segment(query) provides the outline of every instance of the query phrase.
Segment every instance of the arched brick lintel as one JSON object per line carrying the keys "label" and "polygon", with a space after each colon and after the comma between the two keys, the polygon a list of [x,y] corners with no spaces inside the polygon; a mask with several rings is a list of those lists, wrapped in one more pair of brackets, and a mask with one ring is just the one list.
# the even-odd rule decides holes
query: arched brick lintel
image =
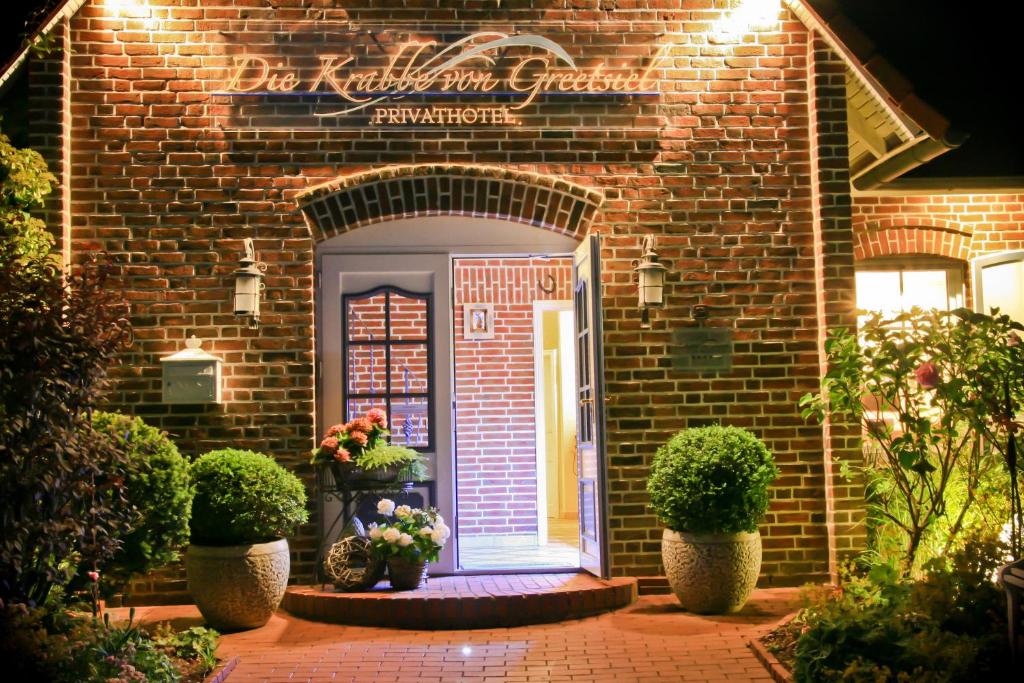
{"label": "arched brick lintel", "polygon": [[867,229],[857,230],[854,235],[854,256],[856,261],[887,256],[906,255],[935,255],[962,260],[968,260],[970,253],[972,236],[970,232],[946,221],[928,221],[931,225],[919,220],[912,223],[898,223],[887,220],[884,225],[877,224]]}
{"label": "arched brick lintel", "polygon": [[433,215],[458,215],[502,219],[536,226],[571,236],[581,236],[586,233],[604,197],[603,193],[558,177],[492,166],[449,164],[423,164],[384,167],[340,177],[309,189],[298,195],[297,202],[307,218],[317,243],[358,227],[394,219]]}

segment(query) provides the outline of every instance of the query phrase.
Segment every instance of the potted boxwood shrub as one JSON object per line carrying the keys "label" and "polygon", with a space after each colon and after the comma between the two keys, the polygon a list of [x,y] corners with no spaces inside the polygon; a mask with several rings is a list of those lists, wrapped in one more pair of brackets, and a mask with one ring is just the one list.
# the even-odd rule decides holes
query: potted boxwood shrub
{"label": "potted boxwood shrub", "polygon": [[769,502],[768,487],[779,473],[765,444],[751,433],[735,427],[710,426],[681,430],[656,452],[647,486],[653,509],[667,528],[663,531],[662,558],[673,591],[684,608],[695,613],[710,614],[734,612],[743,606],[755,586],[761,565],[761,540],[757,527],[764,517]]}
{"label": "potted boxwood shrub", "polygon": [[305,490],[300,480],[266,455],[244,450],[224,449],[204,454],[192,464],[190,473],[195,490],[191,523],[191,543],[185,561],[191,595],[208,623],[221,631],[260,627],[267,622],[282,600],[290,571],[289,549],[286,537],[308,519]]}

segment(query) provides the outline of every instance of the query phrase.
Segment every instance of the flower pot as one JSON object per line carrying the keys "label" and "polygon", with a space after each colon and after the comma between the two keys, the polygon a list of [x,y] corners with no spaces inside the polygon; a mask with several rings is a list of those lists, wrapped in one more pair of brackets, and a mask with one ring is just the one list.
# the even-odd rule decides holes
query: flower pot
{"label": "flower pot", "polygon": [[759,532],[750,533],[701,535],[677,532],[665,528],[662,541],[662,559],[672,590],[685,610],[700,614],[720,614],[734,612],[742,608],[756,585],[762,558],[762,546]]}
{"label": "flower pot", "polygon": [[186,556],[186,569],[190,593],[209,625],[220,630],[236,630],[256,628],[265,624],[280,604],[286,590],[290,567],[289,547],[286,538],[266,543],[225,547],[190,545]]}
{"label": "flower pot", "polygon": [[396,556],[388,558],[387,562],[389,579],[393,590],[414,590],[420,587],[421,583],[426,580],[428,565],[427,560],[410,560]]}
{"label": "flower pot", "polygon": [[394,482],[398,476],[398,470],[389,468],[377,468],[369,470],[363,470],[353,462],[341,462],[335,461],[328,464],[335,482],[339,487],[342,483],[361,482],[374,482],[387,483]]}

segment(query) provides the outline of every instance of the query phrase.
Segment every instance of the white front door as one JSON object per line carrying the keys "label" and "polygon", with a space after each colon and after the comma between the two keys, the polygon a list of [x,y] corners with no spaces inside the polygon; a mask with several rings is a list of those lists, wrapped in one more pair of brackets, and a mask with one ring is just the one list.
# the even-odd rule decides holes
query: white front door
{"label": "white front door", "polygon": [[575,332],[576,336],[577,446],[579,513],[579,548],[581,568],[597,576],[607,578],[610,574],[608,544],[607,501],[607,469],[605,447],[604,395],[600,258],[599,235],[588,235],[575,251],[573,271]]}
{"label": "white front door", "polygon": [[[320,286],[319,367],[318,388],[321,398],[317,426],[321,435],[328,426],[363,414],[371,407],[388,409],[393,443],[413,447],[428,458],[434,501],[448,518],[453,516],[447,501],[453,500],[450,377],[450,262],[447,254],[344,254],[325,254],[321,261]],[[431,570],[441,574],[454,572],[455,543],[454,537]],[[324,511],[324,526],[329,526],[339,511],[336,503]]]}

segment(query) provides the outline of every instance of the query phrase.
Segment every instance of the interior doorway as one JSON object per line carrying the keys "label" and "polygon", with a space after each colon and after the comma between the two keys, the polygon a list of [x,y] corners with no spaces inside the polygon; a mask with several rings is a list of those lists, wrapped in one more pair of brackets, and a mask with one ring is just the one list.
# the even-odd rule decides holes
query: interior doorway
{"label": "interior doorway", "polygon": [[453,259],[453,370],[459,570],[478,571],[579,568],[575,417],[574,337],[572,311],[572,257],[533,254],[528,256],[461,256]]}

